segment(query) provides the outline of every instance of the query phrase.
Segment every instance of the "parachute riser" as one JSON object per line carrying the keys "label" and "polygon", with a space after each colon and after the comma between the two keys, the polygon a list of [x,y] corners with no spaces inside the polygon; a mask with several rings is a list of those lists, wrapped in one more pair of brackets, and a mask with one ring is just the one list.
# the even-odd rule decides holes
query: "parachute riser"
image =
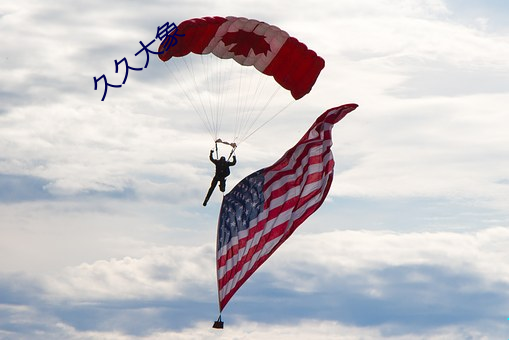
{"label": "parachute riser", "polygon": [[233,142],[232,143],[225,141],[220,140],[222,139],[219,139],[215,140],[216,158],[217,159],[219,159],[218,144],[219,143],[225,144],[231,146],[232,148],[227,160],[229,161],[233,155],[237,147],[237,144]]}
{"label": "parachute riser", "polygon": [[232,149],[227,160],[228,162],[234,153],[236,148],[236,147],[232,148]]}

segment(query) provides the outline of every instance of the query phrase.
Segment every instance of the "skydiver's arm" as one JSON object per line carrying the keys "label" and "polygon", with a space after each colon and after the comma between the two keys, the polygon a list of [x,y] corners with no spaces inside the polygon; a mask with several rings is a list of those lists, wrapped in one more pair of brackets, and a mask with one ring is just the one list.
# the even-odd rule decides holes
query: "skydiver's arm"
{"label": "skydiver's arm", "polygon": [[215,151],[211,150],[210,149],[210,153],[209,158],[211,162],[215,163],[213,157],[213,152]]}
{"label": "skydiver's arm", "polygon": [[229,162],[230,167],[231,166],[234,166],[236,163],[236,157],[237,156],[233,155],[233,162]]}

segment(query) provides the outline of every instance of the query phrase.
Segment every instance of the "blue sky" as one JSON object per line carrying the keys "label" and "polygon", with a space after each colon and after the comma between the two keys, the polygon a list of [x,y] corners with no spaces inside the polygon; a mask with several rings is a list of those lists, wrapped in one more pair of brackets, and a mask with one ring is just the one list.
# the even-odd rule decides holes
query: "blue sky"
{"label": "blue sky", "polygon": [[[0,338],[4,339],[338,339],[504,339],[509,337],[509,144],[507,106],[509,99],[509,7],[504,1],[409,0],[393,1],[342,0],[313,2],[295,1],[176,2],[168,1],[55,1],[49,4],[28,0],[0,4],[1,47],[0,52],[0,111]],[[114,73],[114,59],[142,62],[134,56],[140,41],[149,42],[161,24],[210,15],[243,16],[270,22],[298,38],[325,59],[326,65],[311,93],[296,102],[238,148],[238,163],[228,181],[228,188],[253,171],[273,163],[298,140],[318,115],[334,106],[354,102],[360,106],[334,127],[335,177],[328,199],[235,295],[222,314],[227,327],[221,331],[210,329],[218,311],[215,275],[215,233],[221,196],[216,191],[206,209],[200,206],[214,170],[206,157],[212,145],[210,136],[194,114],[181,89],[155,57],[142,72],[130,72],[124,87],[109,90],[105,101],[101,101],[102,90],[94,91],[93,78],[105,74],[110,82],[118,83],[124,75]]]}

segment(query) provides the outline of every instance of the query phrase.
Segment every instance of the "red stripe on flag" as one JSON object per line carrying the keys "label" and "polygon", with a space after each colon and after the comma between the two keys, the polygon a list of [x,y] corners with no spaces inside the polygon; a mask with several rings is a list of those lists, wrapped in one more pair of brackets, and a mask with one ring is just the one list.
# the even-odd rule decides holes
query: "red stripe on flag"
{"label": "red stripe on flag", "polygon": [[[318,155],[314,155],[310,156],[309,153],[303,154],[295,161],[295,163],[292,167],[285,170],[280,170],[271,177],[264,186],[264,190],[265,189],[273,185],[273,183],[289,175],[295,174],[299,168],[308,169],[310,165],[318,164],[322,162],[323,159],[326,154],[322,153]],[[303,161],[308,156],[308,160],[304,166],[302,165]],[[308,151],[312,148],[317,146],[311,146],[304,151]],[[271,171],[273,170],[268,170]]]}

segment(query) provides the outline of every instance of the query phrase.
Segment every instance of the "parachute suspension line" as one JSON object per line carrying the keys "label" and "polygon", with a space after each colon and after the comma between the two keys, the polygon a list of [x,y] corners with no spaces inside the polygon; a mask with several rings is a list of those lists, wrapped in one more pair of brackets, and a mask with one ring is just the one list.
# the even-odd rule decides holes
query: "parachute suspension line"
{"label": "parachute suspension line", "polygon": [[282,112],[288,108],[289,106],[295,102],[295,100],[292,100],[284,107],[277,112],[271,117],[266,121],[249,134],[238,143],[239,144],[245,141],[246,140],[260,129],[271,121],[275,118]]}
{"label": "parachute suspension line", "polygon": [[[263,114],[271,102],[276,96],[280,89],[280,87],[277,87],[273,92],[269,98],[266,102],[262,109],[258,111],[258,113],[249,126],[246,130],[246,135],[249,133],[262,114]],[[278,111],[281,112],[282,110]]]}
{"label": "parachute suspension line", "polygon": [[[239,130],[238,134],[240,138],[240,136],[247,120],[248,120],[250,115],[250,111],[251,111],[248,105],[249,100],[252,95],[244,95],[243,107],[241,108],[240,115],[240,119]],[[246,83],[247,88],[244,92],[249,94],[253,93],[252,88],[253,78],[255,77],[249,77],[247,84]],[[253,71],[252,69],[249,71]]]}
{"label": "parachute suspension line", "polygon": [[[208,104],[209,110],[204,110],[209,113],[207,115],[210,119],[211,125],[211,129],[214,133],[213,139],[217,139],[217,129],[216,120],[212,118],[214,118],[214,111],[212,110],[212,106],[210,93],[207,93]],[[207,89],[211,87],[211,80],[209,74],[210,73],[209,68],[209,63],[205,63],[203,55],[200,55],[199,57],[201,61],[201,65],[204,70],[205,68],[205,78],[206,76],[205,84],[207,85]]]}
{"label": "parachute suspension line", "polygon": [[237,90],[237,105],[235,117],[234,132],[233,140],[236,140],[240,132],[239,128],[241,123],[240,120],[240,114],[242,111],[242,89],[244,74],[244,66],[240,67],[240,76],[238,81]]}
{"label": "parachute suspension line", "polygon": [[201,95],[206,103],[208,101],[208,108],[206,112],[214,140],[219,139],[226,111],[226,105],[231,102],[231,98],[228,98],[228,92],[227,90],[229,82],[228,76],[232,74],[233,68],[233,60],[217,58],[213,53],[207,54],[199,54],[201,65],[201,70],[204,75],[204,80],[200,87],[195,82],[195,91]]}
{"label": "parachute suspension line", "polygon": [[237,96],[237,104],[235,112],[235,116],[234,133],[232,137],[234,141],[237,139],[240,133],[240,128],[242,121],[242,115],[244,104],[245,99],[245,93],[243,97],[243,88],[245,75],[244,74],[244,66],[241,65],[239,70],[240,74],[236,81],[237,90],[236,88]]}
{"label": "parachute suspension line", "polygon": [[[257,100],[257,93],[263,78],[266,78],[266,75],[262,78],[259,73],[251,69],[251,75],[249,78],[249,82],[247,82],[247,89],[244,91],[250,95],[244,95],[244,102],[240,112],[240,119],[238,132],[235,137],[239,138],[243,137],[246,125],[248,124],[252,116]],[[254,91],[251,89],[254,87],[253,84],[255,82],[255,78],[259,79],[258,80]]]}
{"label": "parachute suspension line", "polygon": [[209,114],[205,107],[202,96],[200,95],[199,86],[196,77],[196,73],[194,68],[194,64],[191,60],[189,63],[185,60],[188,58],[180,58],[183,62],[187,69],[189,74],[190,74],[194,84],[195,93],[196,93],[199,100],[202,108],[203,110],[203,115],[205,118],[206,124],[209,131],[213,137],[214,139],[214,131],[211,117],[209,117]]}
{"label": "parachute suspension line", "polygon": [[230,65],[225,70],[221,84],[222,85],[221,92],[222,108],[221,125],[225,116],[227,116],[227,108],[226,110],[227,105],[231,104],[231,100],[232,98],[227,95],[230,91],[231,85],[229,81],[235,69],[236,62],[232,60],[221,60],[226,63]]}
{"label": "parachute suspension line", "polygon": [[[215,70],[213,70],[213,65],[210,61],[210,55],[208,56],[201,55],[202,64],[207,57],[207,60],[205,70],[205,74],[207,75],[207,79],[208,89],[210,89],[207,94],[209,101],[209,108],[214,126],[214,130],[215,134],[214,138],[217,139],[219,131],[218,118],[220,113],[219,110],[219,102],[216,97],[215,104],[213,106],[212,99],[212,93],[218,95],[218,91],[217,78],[212,75]],[[221,74],[218,75],[221,76]],[[217,143],[216,146],[217,149]]]}
{"label": "parachute suspension line", "polygon": [[[223,120],[225,116],[225,110],[228,99],[226,95],[227,91],[227,86],[228,74],[231,74],[233,67],[233,62],[230,60],[225,60],[221,59],[216,62],[221,68],[220,73],[220,77],[218,77],[219,99],[218,104],[220,108],[220,114],[218,120],[219,127],[222,128]],[[229,63],[229,68],[227,67]]]}
{"label": "parachute suspension line", "polygon": [[225,116],[225,108],[228,101],[227,93],[228,75],[232,73],[234,64],[233,60],[223,59],[215,59],[214,61],[210,59],[212,63],[216,65],[216,71],[218,75],[217,77],[213,77],[216,79],[216,103],[217,111],[216,118],[217,130],[218,134],[221,131],[223,120]]}
{"label": "parachute suspension line", "polygon": [[[233,142],[236,142],[244,138],[258,118],[263,114],[265,109],[271,103],[267,100],[270,94],[270,86],[268,91],[264,91],[268,84],[272,83],[273,79],[255,69],[253,66],[242,66],[239,70],[240,76],[236,81],[238,95],[237,100],[237,109],[235,113],[235,125]],[[274,89],[279,90],[279,85]],[[273,94],[270,98],[275,98]],[[263,106],[263,110],[259,108]],[[255,115],[256,111],[259,114]]]}
{"label": "parachute suspension line", "polygon": [[[169,67],[167,62],[164,62],[165,67],[177,83],[180,88],[182,93],[184,93],[187,99],[191,104],[195,113],[196,113],[208,131],[211,136],[213,134],[209,124],[204,120],[202,114],[200,114],[200,112],[199,107],[196,106],[194,101],[190,96],[189,91],[186,91],[186,90],[179,79],[172,71]],[[174,62],[173,65],[178,68],[178,66],[176,62]]]}
{"label": "parachute suspension line", "polygon": [[207,79],[206,86],[202,93],[206,93],[209,105],[209,111],[208,109],[214,132],[214,137],[215,141],[219,137],[219,133],[221,128],[221,122],[223,114],[221,102],[223,93],[221,89],[222,74],[221,67],[217,60],[213,60],[213,54],[201,55],[200,57],[203,69]]}
{"label": "parachute suspension line", "polygon": [[[280,89],[280,86],[276,87],[269,99],[265,101],[265,103],[261,109],[259,107],[257,110],[257,104],[258,104],[264,89],[269,81],[273,81],[269,77],[260,74],[258,77],[258,81],[256,85],[255,91],[252,97],[251,96],[252,101],[250,107],[245,112],[245,118],[243,126],[240,134],[238,135],[243,139],[247,135],[254,125],[265,111]],[[255,115],[255,111],[259,112]]]}

